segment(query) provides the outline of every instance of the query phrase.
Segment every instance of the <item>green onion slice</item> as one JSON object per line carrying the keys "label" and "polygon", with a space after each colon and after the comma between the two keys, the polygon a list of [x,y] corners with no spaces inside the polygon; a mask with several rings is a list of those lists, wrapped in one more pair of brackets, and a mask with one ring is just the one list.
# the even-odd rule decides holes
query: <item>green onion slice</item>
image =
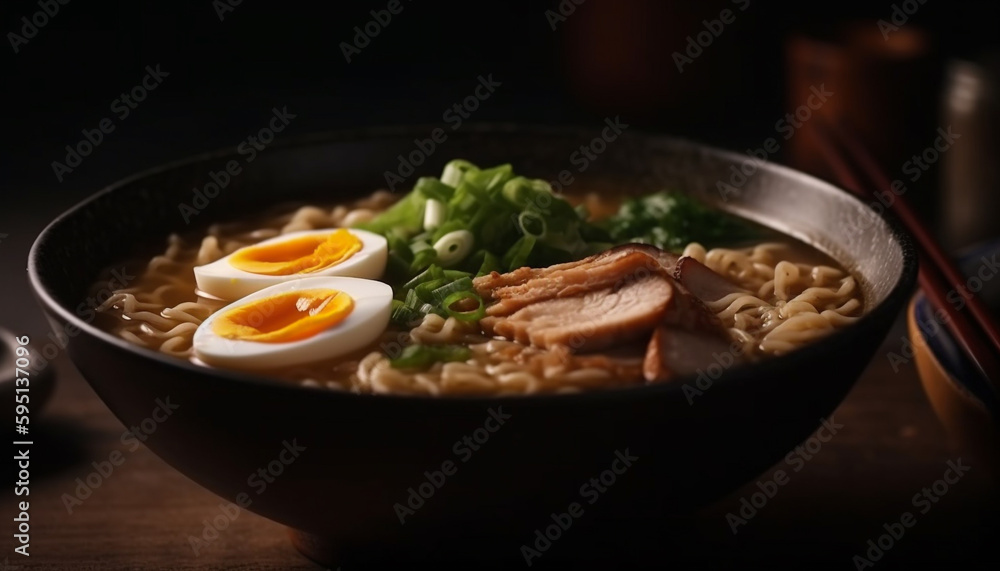
{"label": "green onion slice", "polygon": [[456,189],[461,183],[464,177],[467,172],[474,172],[480,170],[475,165],[465,160],[457,159],[451,161],[445,165],[440,180],[443,183]]}
{"label": "green onion slice", "polygon": [[435,289],[430,293],[434,303],[443,304],[449,295],[459,292],[466,292],[473,291],[473,285],[472,280],[468,277],[463,277]]}
{"label": "green onion slice", "polygon": [[522,232],[526,235],[534,236],[536,239],[543,240],[547,233],[547,225],[545,220],[539,213],[528,210],[524,210],[518,217],[518,224]]}
{"label": "green onion slice", "polygon": [[437,258],[443,266],[451,266],[460,262],[471,252],[474,242],[474,235],[467,230],[455,230],[444,235],[436,242],[433,247],[437,254]]}
{"label": "green onion slice", "polygon": [[[446,297],[442,305],[447,314],[461,321],[472,322],[478,321],[485,316],[485,304],[480,296],[472,291],[460,291],[451,294]],[[454,310],[450,307],[456,303],[466,299],[474,299],[478,304],[476,309],[469,311],[460,311]]]}
{"label": "green onion slice", "polygon": [[394,368],[405,368],[422,369],[428,367],[436,362],[442,362],[463,361],[469,359],[472,355],[471,350],[466,347],[457,345],[418,345],[409,345],[404,349],[398,358],[390,360],[390,365]]}
{"label": "green onion slice", "polygon": [[524,235],[510,248],[504,256],[504,265],[510,270],[517,269],[526,265],[528,258],[536,243],[536,238],[531,235]]}

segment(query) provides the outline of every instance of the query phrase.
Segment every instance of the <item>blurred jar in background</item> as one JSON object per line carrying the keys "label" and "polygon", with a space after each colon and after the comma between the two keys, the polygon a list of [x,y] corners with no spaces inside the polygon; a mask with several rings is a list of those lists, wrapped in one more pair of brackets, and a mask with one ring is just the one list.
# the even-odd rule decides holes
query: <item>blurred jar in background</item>
{"label": "blurred jar in background", "polygon": [[[936,173],[941,165],[917,172],[912,168],[912,158],[934,143],[939,125],[941,67],[933,51],[929,34],[912,25],[904,26],[886,35],[874,20],[854,22],[838,28],[825,38],[800,34],[793,35],[786,44],[788,105],[790,109],[806,101],[813,89],[821,85],[834,94],[815,113],[852,131],[891,179],[904,181],[908,201],[932,229],[940,226]],[[834,175],[819,150],[817,123],[804,122],[789,144],[789,160],[791,165],[831,181]]]}
{"label": "blurred jar in background", "polygon": [[980,63],[965,61],[949,62],[946,73],[943,107],[943,123],[961,136],[960,140],[943,158],[942,186],[943,190],[942,210],[944,219],[943,234],[945,245],[954,250],[1000,235],[1000,132],[1000,54],[993,54]]}
{"label": "blurred jar in background", "polygon": [[[679,125],[701,129],[725,122],[727,97],[745,97],[738,87],[745,71],[742,58],[751,57],[759,44],[740,44],[741,35],[752,31],[752,13],[741,13],[735,0],[726,0],[715,6],[692,0],[664,2],[660,0],[587,0],[579,4],[553,32],[561,35],[559,46],[567,88],[582,110],[597,115],[619,115],[643,128],[675,128]],[[729,10],[730,24],[720,21],[721,10]],[[689,48],[688,41],[700,34],[702,43]]]}

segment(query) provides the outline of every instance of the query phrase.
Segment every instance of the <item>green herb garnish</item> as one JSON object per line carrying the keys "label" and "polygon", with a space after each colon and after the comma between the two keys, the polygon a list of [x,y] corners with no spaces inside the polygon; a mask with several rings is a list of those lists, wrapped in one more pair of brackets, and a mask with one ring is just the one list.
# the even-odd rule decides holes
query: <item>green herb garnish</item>
{"label": "green herb garnish", "polygon": [[602,224],[616,243],[633,242],[644,242],[679,254],[690,242],[697,242],[708,248],[723,245],[728,245],[761,237],[762,231],[751,223],[722,211],[704,204],[685,194],[677,192],[663,191],[640,198],[625,200],[617,213]]}

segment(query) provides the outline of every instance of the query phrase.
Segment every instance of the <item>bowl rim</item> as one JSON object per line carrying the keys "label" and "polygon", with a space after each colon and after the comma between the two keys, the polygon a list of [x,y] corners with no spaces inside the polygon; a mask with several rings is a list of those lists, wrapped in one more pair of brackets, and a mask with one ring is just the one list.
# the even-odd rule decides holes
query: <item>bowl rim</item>
{"label": "bowl rim", "polygon": [[[52,220],[37,236],[30,249],[27,262],[29,282],[35,295],[43,306],[80,330],[119,349],[176,368],[178,383],[191,376],[183,373],[205,374],[276,391],[308,391],[324,394],[326,398],[377,399],[385,403],[408,404],[417,402],[435,406],[479,404],[517,404],[526,403],[571,405],[579,402],[626,400],[661,394],[682,393],[683,388],[697,379],[697,375],[687,375],[671,382],[581,390],[573,393],[483,394],[443,396],[391,393],[360,393],[305,386],[276,378],[244,371],[207,367],[131,343],[81,319],[55,300],[43,283],[39,269],[45,244],[58,226],[102,197],[144,179],[187,165],[234,155],[234,151],[228,147],[200,153],[142,170],[108,185],[80,201]],[[883,300],[850,324],[812,343],[783,355],[772,357],[755,363],[731,366],[711,382],[711,386],[729,384],[746,378],[746,371],[780,373],[786,363],[809,360],[824,344],[853,335],[854,331],[895,305],[897,314],[904,311],[917,275],[918,261],[913,240],[892,212],[877,210],[849,192],[817,177],[772,161],[768,161],[757,167],[790,180],[806,183],[823,193],[843,195],[872,212],[886,224],[890,235],[901,250],[902,264],[896,282]],[[392,137],[421,136],[440,125],[414,124],[345,129],[308,133],[272,143],[270,148],[291,149],[340,142],[370,141]],[[593,134],[594,128],[577,125],[545,125],[511,122],[477,123],[463,124],[462,132],[472,134],[531,133],[541,136]],[[745,158],[745,154],[705,144],[685,137],[630,128],[629,136],[674,146],[691,147],[721,159],[737,162]],[[803,239],[809,246],[818,246]]]}

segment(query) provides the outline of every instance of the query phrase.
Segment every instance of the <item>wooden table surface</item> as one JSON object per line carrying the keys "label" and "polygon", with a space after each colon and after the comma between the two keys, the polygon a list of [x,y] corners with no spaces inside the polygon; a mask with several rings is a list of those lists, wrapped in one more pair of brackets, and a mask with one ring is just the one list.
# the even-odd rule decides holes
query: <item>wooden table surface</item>
{"label": "wooden table surface", "polygon": [[[873,566],[878,569],[905,568],[920,562],[935,568],[996,568],[1000,494],[992,474],[948,440],[924,395],[910,363],[894,373],[886,353],[899,350],[904,331],[901,319],[869,367],[832,418],[843,427],[734,535],[725,516],[740,509],[740,499],[758,490],[754,482],[695,515],[676,520],[669,536],[637,537],[630,543],[606,546],[612,568],[631,568],[636,559],[653,551],[666,569],[718,569],[755,567],[856,569],[853,557],[868,549],[867,541],[884,533],[883,525],[898,521],[903,511],[916,511],[910,498],[942,477],[948,461],[960,459],[972,468],[924,514],[917,514],[916,524]],[[119,441],[124,429],[62,355],[56,362],[58,377],[56,392],[43,412],[35,411],[32,425],[31,528],[30,558],[15,554],[12,534],[15,500],[12,470],[0,514],[4,526],[0,569],[323,569],[295,552],[283,527],[246,511],[196,556],[186,538],[201,533],[203,519],[216,515],[221,500],[178,473],[143,446],[132,452]],[[20,221],[0,246],[0,262],[7,277],[0,298],[0,325],[43,338],[48,330],[29,295],[23,273],[25,254],[44,216]],[[126,460],[81,504],[69,514],[62,495],[75,493],[77,478],[83,478],[118,449]],[[568,558],[568,568],[590,568],[556,547],[533,567],[555,567]]]}

